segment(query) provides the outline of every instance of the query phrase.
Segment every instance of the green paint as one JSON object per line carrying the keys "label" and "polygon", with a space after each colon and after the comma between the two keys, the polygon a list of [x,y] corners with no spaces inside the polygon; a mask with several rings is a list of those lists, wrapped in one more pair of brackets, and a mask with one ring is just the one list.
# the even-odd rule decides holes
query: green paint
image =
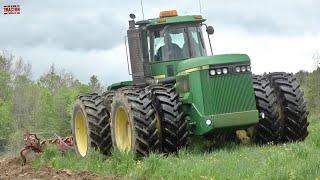
{"label": "green paint", "polygon": [[151,68],[152,76],[163,75],[165,75],[165,77],[168,77],[168,73],[167,72],[168,66],[173,66],[174,72],[174,76],[176,75],[178,71],[177,72],[178,65],[179,63],[183,61],[184,60],[176,60],[172,61],[168,61],[156,62],[150,63],[151,64]]}
{"label": "green paint", "polygon": [[213,116],[213,127],[215,128],[219,128],[223,127],[223,128],[227,127],[244,126],[254,124],[258,122],[258,111],[256,110],[252,110],[250,111],[246,111],[238,112],[223,114],[218,114]]}
{"label": "green paint", "polygon": [[183,71],[191,68],[198,67],[206,65],[218,65],[222,64],[241,63],[250,63],[250,57],[249,59],[248,55],[242,54],[221,54],[223,55],[208,56],[198,57],[189,59],[184,61],[180,63],[177,70],[180,72],[184,72]]}
{"label": "green paint", "polygon": [[[252,80],[252,74],[248,72],[242,73],[236,73],[223,75],[209,76],[209,66],[221,65],[226,66],[238,64],[250,64],[250,60],[247,55],[239,54],[228,54],[226,55],[219,55],[194,58],[186,60],[181,60],[158,62],[149,63],[151,66],[152,76],[164,75],[168,78],[167,70],[168,66],[173,66],[174,71],[174,75],[177,79],[176,88],[180,95],[180,98],[183,103],[183,108],[186,114],[189,118],[189,129],[192,134],[199,135],[207,134],[212,132],[217,128],[222,128],[251,125],[258,122],[258,113],[256,109]],[[109,90],[114,90],[126,86],[132,85],[132,81],[124,81],[126,82],[115,83],[108,87]],[[212,120],[212,124],[209,126],[205,123],[208,119]]]}
{"label": "green paint", "polygon": [[202,90],[204,109],[204,114],[208,115],[211,114],[229,113],[233,112],[253,110],[256,109],[256,106],[254,93],[252,79],[252,74],[247,72],[243,73],[230,74],[225,75],[209,76],[209,71],[201,71],[200,79],[202,86]]}
{"label": "green paint", "polygon": [[[232,74],[211,76],[209,74],[209,70],[203,68],[202,70],[196,71],[186,74],[177,76],[177,85],[176,83],[177,90],[180,94],[180,98],[183,103],[185,112],[190,118],[190,124],[194,124],[189,126],[191,133],[198,135],[206,134],[212,132],[216,128],[224,128],[232,126],[244,126],[258,122],[258,115],[256,108],[255,100],[252,81],[252,74],[248,72]],[[213,121],[213,126],[208,126],[205,122],[209,119]],[[189,90],[188,91],[184,91],[183,87],[186,82]],[[232,114],[239,115],[239,118],[231,118]],[[230,119],[224,120],[230,117]]]}
{"label": "green paint", "polygon": [[122,87],[128,86],[132,86],[133,84],[133,82],[131,81],[125,81],[121,82],[112,84],[106,88],[109,90],[114,90],[118,89]]}
{"label": "green paint", "polygon": [[[189,16],[177,16],[161,18],[152,19],[150,24],[149,25],[150,28],[154,27],[158,27],[158,26],[171,24],[188,23],[198,23],[203,22],[206,20],[204,19],[196,19],[195,16],[191,15],[187,15]],[[159,24],[159,20],[161,21],[165,20],[164,22],[160,23]]]}
{"label": "green paint", "polygon": [[[258,111],[256,110],[237,112],[221,114],[206,115],[202,115],[200,111],[196,108],[197,107],[193,105],[191,106],[186,108],[186,112],[190,112],[190,119],[191,119],[190,123],[189,128],[192,134],[197,135],[203,135],[212,133],[215,129],[219,128],[238,127],[243,127],[250,126],[250,125],[258,123]],[[207,120],[211,120],[212,124],[207,126],[206,122]]]}

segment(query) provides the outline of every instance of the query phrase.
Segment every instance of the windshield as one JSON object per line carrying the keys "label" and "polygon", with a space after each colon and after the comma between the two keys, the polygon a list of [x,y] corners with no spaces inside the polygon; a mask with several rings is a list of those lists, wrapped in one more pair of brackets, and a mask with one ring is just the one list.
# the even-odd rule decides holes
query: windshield
{"label": "windshield", "polygon": [[202,36],[202,32],[200,27],[190,27],[188,28],[189,32],[190,48],[190,49],[192,56],[193,57],[204,56],[208,55],[206,53],[204,42]]}
{"label": "windshield", "polygon": [[206,56],[206,53],[204,45],[202,36],[202,32],[200,26],[185,26],[179,25],[181,26],[167,26],[162,29],[153,31],[151,37],[151,47],[150,54],[153,61],[164,61],[185,59],[192,58],[190,57]]}

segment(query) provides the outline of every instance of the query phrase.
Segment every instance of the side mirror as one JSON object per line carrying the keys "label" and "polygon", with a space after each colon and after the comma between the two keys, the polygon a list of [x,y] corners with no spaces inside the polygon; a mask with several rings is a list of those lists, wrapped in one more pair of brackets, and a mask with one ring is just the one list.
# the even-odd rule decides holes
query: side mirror
{"label": "side mirror", "polygon": [[206,32],[210,35],[214,34],[214,28],[211,26],[207,26],[206,31]]}
{"label": "side mirror", "polygon": [[132,13],[128,16],[133,20],[136,18],[135,14]]}

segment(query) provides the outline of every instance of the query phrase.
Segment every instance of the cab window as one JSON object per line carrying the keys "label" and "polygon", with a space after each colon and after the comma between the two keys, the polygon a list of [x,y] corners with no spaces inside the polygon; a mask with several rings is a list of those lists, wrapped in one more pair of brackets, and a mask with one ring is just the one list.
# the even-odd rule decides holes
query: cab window
{"label": "cab window", "polygon": [[179,28],[175,29],[170,29],[163,33],[160,31],[155,31],[154,34],[154,47],[153,45],[154,53],[154,61],[163,61],[174,60],[185,59],[189,57],[188,51],[189,50],[184,48],[187,43],[187,36],[185,28]]}
{"label": "cab window", "polygon": [[188,24],[184,25],[176,25],[166,26],[160,29],[150,31],[150,57],[151,62],[178,60],[185,59],[202,56],[207,56],[206,52],[205,47],[203,40],[201,28],[200,24]]}

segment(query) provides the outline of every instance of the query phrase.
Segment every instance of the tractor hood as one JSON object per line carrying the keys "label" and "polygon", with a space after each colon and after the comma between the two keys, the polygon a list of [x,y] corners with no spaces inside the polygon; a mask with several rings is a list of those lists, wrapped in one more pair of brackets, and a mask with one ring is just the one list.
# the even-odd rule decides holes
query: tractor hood
{"label": "tractor hood", "polygon": [[250,62],[250,59],[248,55],[244,54],[221,54],[223,55],[206,56],[193,58],[186,60],[185,60],[180,63],[179,63],[177,71],[179,72],[177,73],[181,72],[194,68],[201,67],[207,65],[218,65],[227,64],[242,63],[246,63]]}

